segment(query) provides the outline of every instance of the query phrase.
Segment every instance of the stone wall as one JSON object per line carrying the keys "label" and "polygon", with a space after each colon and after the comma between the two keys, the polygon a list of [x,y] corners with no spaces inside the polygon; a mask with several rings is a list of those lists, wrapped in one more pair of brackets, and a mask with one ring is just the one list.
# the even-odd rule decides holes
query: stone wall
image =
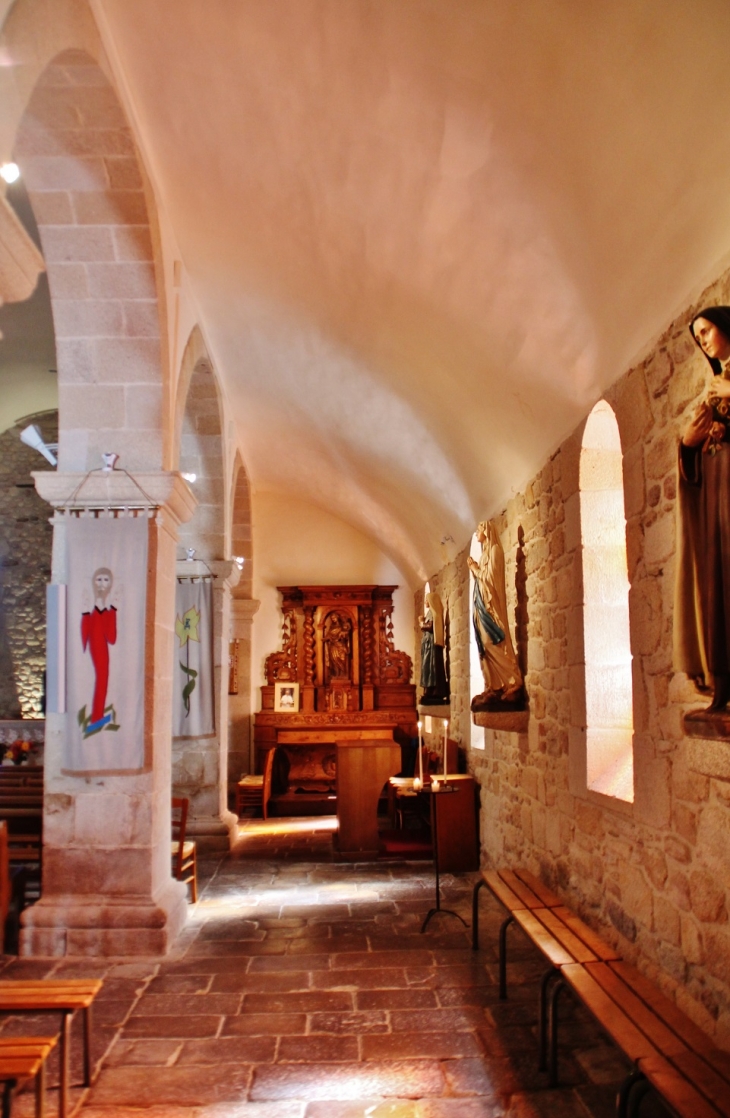
{"label": "stone wall", "polygon": [[58,430],[57,412],[52,411],[26,417],[0,435],[0,719],[42,718],[42,676],[45,669],[45,585],[50,580],[52,536],[48,506],[35,491],[30,472],[52,468],[38,452],[20,442],[20,431],[31,422],[38,424],[46,442],[57,442]]}
{"label": "stone wall", "polygon": [[[677,441],[692,409],[709,384],[711,375],[686,330],[692,314],[688,310],[664,335],[647,358],[621,378],[605,396],[616,412],[623,448],[633,666],[635,799],[633,805],[588,791],[585,782],[585,714],[579,464],[583,425],[566,441],[522,493],[513,498],[498,521],[508,565],[507,587],[511,618],[525,664],[531,719],[526,735],[485,731],[485,751],[470,750],[469,767],[481,784],[483,862],[498,865],[520,864],[530,867],[652,977],[720,1043],[730,1048],[730,927],[728,920],[730,873],[730,751],[725,743],[696,741],[683,735],[683,712],[707,703],[672,665],[672,644]],[[449,602],[455,618],[451,633],[455,700],[453,721],[463,741],[468,670],[467,573],[463,556],[429,580]],[[730,280],[726,276],[703,294],[698,306],[730,302]],[[524,557],[524,592],[520,586],[520,559]]]}

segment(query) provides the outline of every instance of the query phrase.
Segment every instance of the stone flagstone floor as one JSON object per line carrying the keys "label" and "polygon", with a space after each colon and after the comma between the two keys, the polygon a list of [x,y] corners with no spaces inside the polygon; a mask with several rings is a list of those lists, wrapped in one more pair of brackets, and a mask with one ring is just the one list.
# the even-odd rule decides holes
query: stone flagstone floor
{"label": "stone flagstone floor", "polygon": [[[511,931],[510,999],[500,1003],[496,986],[496,934],[504,913],[483,891],[482,950],[472,953],[468,934],[452,916],[436,917],[422,936],[419,927],[435,896],[431,863],[340,864],[333,861],[330,818],[245,823],[235,850],[222,860],[202,864],[200,898],[172,955],[150,960],[3,960],[2,976],[100,976],[105,979],[94,1017],[94,1058],[100,1071],[90,1091],[74,1088],[74,1105],[80,1118],[513,1118],[611,1118],[616,1086],[629,1068],[620,1054],[603,1038],[585,1011],[562,1001],[561,1088],[552,1090],[536,1067],[535,1008],[543,963],[518,931]],[[443,878],[442,899],[468,919],[473,873]],[[54,1030],[53,1017],[3,1017],[1,1035],[39,1035]],[[20,1118],[33,1114],[32,1093],[22,1092],[13,1111]],[[80,1082],[80,1034],[74,1033],[74,1082]],[[641,1116],[664,1113],[649,1102]],[[49,1112],[56,1114],[57,1097],[50,1098]]]}

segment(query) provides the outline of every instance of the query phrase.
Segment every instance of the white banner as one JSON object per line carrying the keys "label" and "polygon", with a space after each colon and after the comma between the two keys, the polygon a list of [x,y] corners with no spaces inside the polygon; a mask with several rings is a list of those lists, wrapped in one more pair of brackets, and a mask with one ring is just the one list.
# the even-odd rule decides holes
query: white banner
{"label": "white banner", "polygon": [[214,734],[214,701],[212,586],[210,579],[182,579],[177,582],[176,600],[175,641],[173,671],[173,737],[205,736]]}
{"label": "white banner", "polygon": [[71,518],[66,521],[68,570],[67,671],[68,700],[67,729],[63,770],[72,773],[134,772],[144,768],[145,625],[148,536],[147,517],[125,517]]}

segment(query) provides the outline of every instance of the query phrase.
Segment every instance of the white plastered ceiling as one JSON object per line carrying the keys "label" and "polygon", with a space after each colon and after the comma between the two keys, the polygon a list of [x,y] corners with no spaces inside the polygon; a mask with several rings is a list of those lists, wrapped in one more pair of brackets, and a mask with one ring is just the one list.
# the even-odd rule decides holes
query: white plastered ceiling
{"label": "white plastered ceiling", "polygon": [[194,289],[217,370],[225,382],[249,475],[256,488],[300,496],[347,520],[378,543],[414,582],[442,565],[444,536],[464,544],[478,518],[496,511],[531,476],[609,385],[723,265],[730,246],[730,6],[725,0],[590,0],[96,0],[94,7],[124,78],[148,162]]}

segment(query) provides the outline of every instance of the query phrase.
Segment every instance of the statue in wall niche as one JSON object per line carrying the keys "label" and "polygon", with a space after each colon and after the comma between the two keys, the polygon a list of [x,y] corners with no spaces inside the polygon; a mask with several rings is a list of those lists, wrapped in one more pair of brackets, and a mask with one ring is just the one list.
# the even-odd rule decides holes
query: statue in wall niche
{"label": "statue in wall niche", "polygon": [[438,593],[430,592],[425,595],[424,602],[425,606],[424,615],[418,618],[421,632],[421,662],[420,685],[424,690],[420,702],[425,705],[443,705],[449,703],[449,688],[446,678],[444,659],[444,626],[442,601]]}
{"label": "statue in wall niche", "polygon": [[689,325],[693,338],[709,363],[713,376],[708,392],[695,409],[682,435],[679,450],[678,533],[674,627],[675,667],[693,678],[700,690],[712,696],[708,712],[725,711],[730,699],[730,306],[713,306],[700,311]]}
{"label": "statue in wall niche", "polygon": [[472,711],[519,711],[525,709],[526,697],[523,678],[511,640],[507,614],[504,552],[493,521],[482,522],[477,526],[476,537],[482,549],[479,563],[469,556],[468,566],[474,576],[473,625],[486,690],[473,698],[471,705]]}
{"label": "statue in wall niche", "polygon": [[325,670],[325,676],[328,681],[334,679],[349,679],[351,674],[352,634],[352,622],[350,618],[337,611],[333,611],[327,615],[324,626],[323,635]]}

